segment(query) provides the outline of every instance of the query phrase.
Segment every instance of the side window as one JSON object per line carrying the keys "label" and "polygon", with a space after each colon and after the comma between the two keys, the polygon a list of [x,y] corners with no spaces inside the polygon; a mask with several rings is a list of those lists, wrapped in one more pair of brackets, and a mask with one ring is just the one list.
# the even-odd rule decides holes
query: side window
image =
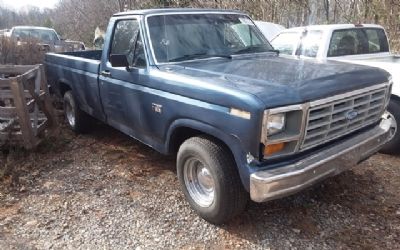
{"label": "side window", "polygon": [[139,24],[137,20],[122,20],[118,21],[115,27],[113,38],[111,46],[110,54],[121,54],[126,55],[128,61],[130,66],[146,66],[143,46],[139,30]]}
{"label": "side window", "polygon": [[376,30],[366,30],[366,34],[368,38],[368,42],[369,52],[371,53],[375,52],[379,52],[380,50],[380,43],[378,34]]}
{"label": "side window", "polygon": [[389,48],[388,39],[384,30],[382,29],[376,29],[377,31],[378,39],[379,37],[380,48],[379,52],[389,52]]}
{"label": "side window", "polygon": [[365,32],[368,39],[368,45],[369,53],[388,52],[389,48],[386,35],[383,29],[366,29]]}

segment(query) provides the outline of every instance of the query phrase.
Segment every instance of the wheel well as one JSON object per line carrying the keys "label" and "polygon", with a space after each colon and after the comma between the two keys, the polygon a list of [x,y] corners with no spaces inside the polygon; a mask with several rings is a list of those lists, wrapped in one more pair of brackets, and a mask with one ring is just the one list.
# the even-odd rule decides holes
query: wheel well
{"label": "wheel well", "polygon": [[400,97],[396,95],[392,94],[390,98],[395,99],[393,100],[397,100],[395,101],[400,104]]}
{"label": "wheel well", "polygon": [[64,95],[67,91],[71,90],[71,87],[65,83],[64,82],[60,82],[59,85],[59,89],[61,97],[65,96]]}
{"label": "wheel well", "polygon": [[174,130],[170,137],[169,146],[169,153],[172,154],[176,154],[179,149],[180,145],[186,140],[192,137],[204,134],[203,132],[191,128],[185,127],[179,127]]}
{"label": "wheel well", "polygon": [[[172,134],[170,138],[169,147],[169,153],[175,155],[178,151],[181,144],[188,139],[192,137],[199,136],[203,136],[209,138],[209,139],[219,143],[219,144],[224,146],[228,151],[231,155],[233,158],[233,154],[231,150],[225,142],[220,139],[216,137],[198,130],[186,127],[180,127],[176,129],[175,129]],[[235,160],[234,158],[231,159]]]}

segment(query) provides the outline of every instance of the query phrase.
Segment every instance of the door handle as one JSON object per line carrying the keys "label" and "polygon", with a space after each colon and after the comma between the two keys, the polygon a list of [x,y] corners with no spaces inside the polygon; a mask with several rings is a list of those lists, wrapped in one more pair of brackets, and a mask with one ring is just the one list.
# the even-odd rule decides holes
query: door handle
{"label": "door handle", "polygon": [[110,77],[111,76],[111,72],[107,70],[103,70],[105,71],[101,71],[101,75],[105,77]]}

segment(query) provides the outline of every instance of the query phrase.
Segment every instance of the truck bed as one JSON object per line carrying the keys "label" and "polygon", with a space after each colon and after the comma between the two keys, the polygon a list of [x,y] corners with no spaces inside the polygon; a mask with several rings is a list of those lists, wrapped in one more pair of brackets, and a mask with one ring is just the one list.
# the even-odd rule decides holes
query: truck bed
{"label": "truck bed", "polygon": [[74,93],[80,108],[89,114],[101,120],[103,119],[103,114],[100,101],[98,81],[101,56],[102,50],[95,50],[93,51],[83,51],[59,53],[47,53],[45,59],[46,68],[49,84],[56,94],[62,98],[65,90],[64,86],[73,86],[72,90]]}
{"label": "truck bed", "polygon": [[390,55],[392,56],[378,57],[368,57],[357,59],[354,60],[359,60],[375,62],[388,63],[396,63],[396,64],[400,63],[400,56],[396,56]]}
{"label": "truck bed", "polygon": [[53,65],[57,67],[64,66],[70,68],[76,69],[85,72],[89,72],[94,74],[98,74],[102,50],[94,50],[92,51],[81,51],[75,52],[53,53],[46,53],[45,61],[48,66],[48,68],[52,68]]}

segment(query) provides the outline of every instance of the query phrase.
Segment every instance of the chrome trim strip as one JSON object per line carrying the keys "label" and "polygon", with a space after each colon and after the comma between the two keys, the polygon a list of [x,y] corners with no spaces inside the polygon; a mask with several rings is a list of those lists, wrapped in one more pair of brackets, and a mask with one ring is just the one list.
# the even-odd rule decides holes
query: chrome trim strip
{"label": "chrome trim strip", "polygon": [[292,134],[288,134],[290,135],[279,137],[277,138],[269,141],[268,140],[266,145],[269,145],[278,143],[287,142],[298,141],[300,137],[300,135]]}
{"label": "chrome trim strip", "polygon": [[310,107],[313,107],[330,103],[331,102],[336,101],[341,99],[345,99],[353,96],[365,93],[371,91],[386,87],[390,85],[390,83],[389,82],[385,82],[380,84],[353,91],[342,94],[337,95],[330,97],[310,102]]}
{"label": "chrome trim strip", "polygon": [[267,137],[267,124],[269,112],[269,110],[265,110],[263,116],[262,124],[261,139],[260,141],[265,145],[267,145],[268,142]]}
{"label": "chrome trim strip", "polygon": [[270,114],[274,114],[281,113],[286,112],[284,113],[291,111],[302,110],[302,108],[303,104],[298,104],[296,105],[287,106],[276,108],[270,109]]}
{"label": "chrome trim strip", "polygon": [[300,148],[303,143],[305,136],[306,132],[306,128],[308,124],[308,117],[309,113],[308,111],[310,107],[310,105],[309,103],[305,103],[302,107],[303,112],[301,124],[299,140],[298,141],[294,152],[296,152],[300,151]]}

